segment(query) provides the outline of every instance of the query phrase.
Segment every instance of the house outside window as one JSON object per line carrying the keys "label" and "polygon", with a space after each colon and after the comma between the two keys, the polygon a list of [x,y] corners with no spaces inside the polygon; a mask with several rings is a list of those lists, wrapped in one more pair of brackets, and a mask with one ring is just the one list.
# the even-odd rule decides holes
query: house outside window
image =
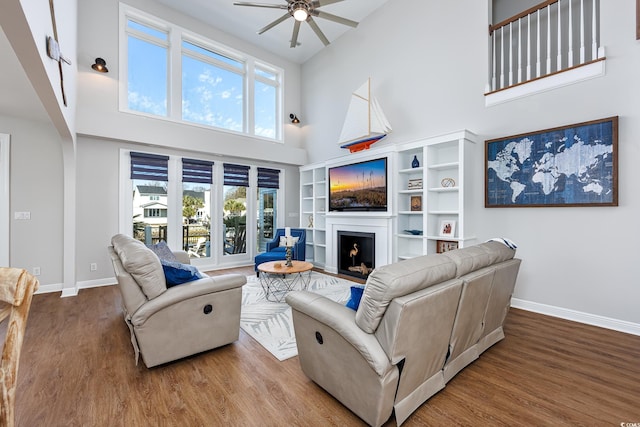
{"label": "house outside window", "polygon": [[125,82],[120,89],[120,111],[148,115],[172,121],[216,128],[220,130],[282,142],[282,105],[283,71],[256,58],[190,32],[170,23],[121,3],[120,8],[121,31],[120,46],[120,81]]}

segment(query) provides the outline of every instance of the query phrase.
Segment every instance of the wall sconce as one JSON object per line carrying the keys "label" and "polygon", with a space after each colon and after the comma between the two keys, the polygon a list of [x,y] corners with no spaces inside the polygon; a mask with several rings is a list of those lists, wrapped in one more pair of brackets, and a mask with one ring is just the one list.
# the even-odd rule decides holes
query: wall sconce
{"label": "wall sconce", "polygon": [[106,67],[106,63],[104,59],[99,57],[95,59],[95,63],[90,67],[94,70],[102,73],[106,73],[108,72],[108,68]]}
{"label": "wall sconce", "polygon": [[291,123],[295,124],[299,124],[300,122],[300,121],[295,114],[291,113],[289,116],[291,120]]}

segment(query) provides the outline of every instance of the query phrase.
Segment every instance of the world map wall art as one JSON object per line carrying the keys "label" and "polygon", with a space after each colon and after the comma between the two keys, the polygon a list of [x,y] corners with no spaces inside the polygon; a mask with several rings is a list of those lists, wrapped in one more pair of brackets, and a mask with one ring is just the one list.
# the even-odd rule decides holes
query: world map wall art
{"label": "world map wall art", "polygon": [[485,150],[486,165],[485,170],[485,207],[539,207],[562,206],[618,206],[618,116],[608,118],[486,141]]}

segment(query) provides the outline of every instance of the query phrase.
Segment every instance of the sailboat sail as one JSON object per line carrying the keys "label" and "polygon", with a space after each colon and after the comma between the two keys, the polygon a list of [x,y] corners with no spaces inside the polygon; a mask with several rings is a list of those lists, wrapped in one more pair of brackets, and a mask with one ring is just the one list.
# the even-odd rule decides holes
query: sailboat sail
{"label": "sailboat sail", "polygon": [[368,149],[370,145],[385,137],[391,131],[391,127],[378,102],[371,94],[370,85],[370,78],[365,83],[352,94],[349,107],[339,140],[339,143],[342,148],[347,148],[352,152]]}

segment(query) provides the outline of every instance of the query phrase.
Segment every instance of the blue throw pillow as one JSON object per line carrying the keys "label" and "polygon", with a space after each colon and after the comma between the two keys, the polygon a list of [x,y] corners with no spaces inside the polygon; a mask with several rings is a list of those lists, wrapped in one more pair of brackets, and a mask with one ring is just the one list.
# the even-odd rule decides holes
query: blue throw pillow
{"label": "blue throw pillow", "polygon": [[152,245],[146,246],[153,251],[157,255],[160,260],[163,260],[175,262],[177,261],[177,259],[164,240]]}
{"label": "blue throw pillow", "polygon": [[188,264],[182,264],[178,262],[167,261],[161,259],[161,262],[166,280],[167,288],[189,282],[204,277],[198,270],[196,267]]}
{"label": "blue throw pillow", "polygon": [[351,296],[347,303],[346,302],[346,307],[353,309],[356,312],[358,308],[363,294],[364,289],[364,285],[355,285],[351,287]]}

